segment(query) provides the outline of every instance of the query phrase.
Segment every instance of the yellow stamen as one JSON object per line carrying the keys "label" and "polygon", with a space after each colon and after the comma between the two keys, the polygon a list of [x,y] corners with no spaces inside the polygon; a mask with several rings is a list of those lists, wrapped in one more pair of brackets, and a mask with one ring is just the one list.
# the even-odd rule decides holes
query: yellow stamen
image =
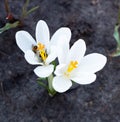
{"label": "yellow stamen", "polygon": [[71,61],[68,66],[67,72],[69,72],[69,73],[75,69],[76,67],[77,69],[78,63],[77,61]]}
{"label": "yellow stamen", "polygon": [[78,66],[78,61],[71,61],[69,64],[67,69],[65,73],[64,73],[68,78],[70,74],[74,69],[76,69]]}
{"label": "yellow stamen", "polygon": [[41,44],[43,43],[38,43],[37,48],[38,51],[44,50],[45,49],[45,45]]}

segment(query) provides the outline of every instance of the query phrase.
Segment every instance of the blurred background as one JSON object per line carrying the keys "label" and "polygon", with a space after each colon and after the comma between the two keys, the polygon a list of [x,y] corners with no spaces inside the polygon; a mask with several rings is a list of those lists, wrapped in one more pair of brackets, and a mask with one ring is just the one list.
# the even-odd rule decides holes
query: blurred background
{"label": "blurred background", "polygon": [[[120,57],[112,58],[108,54],[116,48],[116,43],[114,37],[113,39],[114,28],[117,22],[118,15],[118,11],[120,4],[120,0],[30,0],[28,7],[28,9],[33,7],[38,6],[40,7],[25,18],[21,26],[8,30],[0,34],[0,122],[119,122],[120,120]],[[87,46],[87,50],[86,54],[92,53],[94,52],[103,54],[107,56],[108,60],[107,64],[103,70],[97,73],[97,81],[89,85],[79,85],[79,87],[75,89],[62,94],[58,94],[52,98],[47,94],[46,90],[38,85],[36,81],[37,77],[33,72],[33,69],[37,66],[31,66],[25,61],[23,52],[16,46],[15,33],[20,30],[25,30],[29,32],[35,38],[35,33],[36,23],[41,19],[46,21],[50,29],[51,35],[59,28],[63,26],[70,28],[72,32],[71,45],[80,38],[84,39]],[[19,20],[21,14],[21,10],[26,0],[8,0],[9,7],[15,20]],[[0,0],[0,27],[4,27],[9,20],[5,20],[8,15],[5,8],[4,0]]]}

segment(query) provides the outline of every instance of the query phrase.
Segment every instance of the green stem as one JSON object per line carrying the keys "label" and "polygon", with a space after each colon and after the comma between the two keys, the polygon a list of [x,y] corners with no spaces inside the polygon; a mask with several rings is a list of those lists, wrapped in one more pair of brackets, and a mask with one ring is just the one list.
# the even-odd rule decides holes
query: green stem
{"label": "green stem", "polygon": [[51,74],[48,78],[48,85],[49,91],[48,91],[50,96],[54,96],[56,93],[56,91],[54,89],[52,84],[53,80],[53,74]]}
{"label": "green stem", "polygon": [[19,26],[19,21],[17,21],[11,24],[12,23],[6,23],[6,25],[4,27],[0,28],[0,34],[7,30],[14,28]]}

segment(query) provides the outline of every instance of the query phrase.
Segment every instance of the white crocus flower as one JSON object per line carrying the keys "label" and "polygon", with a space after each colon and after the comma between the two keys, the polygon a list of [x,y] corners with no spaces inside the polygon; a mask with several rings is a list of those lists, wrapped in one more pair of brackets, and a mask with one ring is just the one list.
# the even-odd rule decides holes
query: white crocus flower
{"label": "white crocus flower", "polygon": [[95,81],[96,79],[96,75],[95,73],[103,68],[106,63],[107,60],[105,56],[101,54],[95,53],[94,53],[84,56],[86,50],[86,46],[84,40],[80,39],[78,41],[74,43],[74,44],[69,51],[69,46],[64,47],[66,46],[63,44],[61,49],[64,49],[62,50],[59,49],[58,55],[59,65],[56,67],[55,74],[56,75],[53,80],[53,87],[56,91],[61,93],[67,91],[72,85],[72,81],[73,81],[79,84],[89,84]]}
{"label": "white crocus flower", "polygon": [[59,41],[69,41],[71,37],[71,32],[69,28],[61,27],[63,28],[58,29],[52,37],[50,40],[50,34],[49,29],[45,21],[41,20],[37,23],[36,30],[36,42],[33,38],[28,32],[24,31],[18,31],[16,34],[16,41],[18,46],[25,54],[25,58],[28,63],[34,65],[41,65],[34,69],[35,74],[40,77],[47,77],[52,73],[54,69],[54,65],[50,64],[53,60],[54,61],[57,56],[56,53],[56,46]]}

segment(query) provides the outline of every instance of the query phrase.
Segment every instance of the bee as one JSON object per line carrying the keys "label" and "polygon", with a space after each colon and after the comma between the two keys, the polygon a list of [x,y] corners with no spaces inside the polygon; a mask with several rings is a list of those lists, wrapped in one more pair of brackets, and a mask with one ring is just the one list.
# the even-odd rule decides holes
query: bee
{"label": "bee", "polygon": [[[48,57],[47,51],[46,50],[44,50],[44,45],[43,44],[41,48],[39,46],[41,46],[41,45],[38,45],[38,46],[37,45],[32,45],[32,50],[36,55],[39,56],[41,62],[42,61],[45,62],[46,58]],[[43,49],[42,48],[43,48]],[[41,49],[41,50],[40,50]]]}
{"label": "bee", "polygon": [[32,49],[34,53],[38,53],[37,52],[38,47],[36,46],[32,46]]}

